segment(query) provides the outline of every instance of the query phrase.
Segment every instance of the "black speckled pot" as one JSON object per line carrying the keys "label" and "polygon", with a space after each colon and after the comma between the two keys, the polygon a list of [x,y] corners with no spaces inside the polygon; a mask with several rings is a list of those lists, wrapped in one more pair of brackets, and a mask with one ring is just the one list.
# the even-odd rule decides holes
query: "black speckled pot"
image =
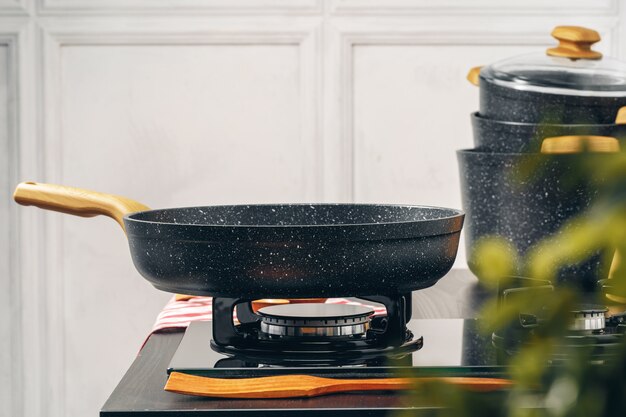
{"label": "black speckled pot", "polygon": [[475,147],[481,150],[490,152],[511,153],[540,152],[542,140],[549,137],[573,135],[586,135],[609,136],[619,138],[623,148],[626,141],[626,124],[576,124],[572,125],[560,124],[543,124],[510,122],[488,119],[476,112],[471,115]]}
{"label": "black speckled pot", "polygon": [[179,293],[228,297],[297,297],[338,296],[404,293],[433,285],[450,269],[456,256],[464,214],[457,210],[433,207],[340,204],[336,205],[263,205],[217,206],[156,210],[127,215],[124,219],[133,261],[141,274],[159,289]]}
{"label": "black speckled pot", "polygon": [[[463,205],[467,218],[465,230],[466,253],[471,254],[476,243],[481,237],[497,235],[504,238],[516,247],[520,255],[524,255],[529,248],[544,238],[555,233],[566,221],[589,207],[598,192],[584,179],[576,180],[578,155],[559,155],[487,153],[476,150],[459,150],[457,154],[459,165]],[[607,265],[602,264],[603,253],[598,252],[583,263],[563,268],[559,274],[559,280],[580,283],[588,289],[593,287],[598,279],[605,278],[608,272]],[[519,173],[520,167],[534,166],[532,178],[521,179]],[[602,158],[602,155],[585,155],[585,158]],[[468,255],[470,269],[477,272]]]}
{"label": "black speckled pot", "polygon": [[620,108],[626,105],[626,97],[591,97],[548,93],[520,90],[499,85],[484,78],[482,72],[479,78],[480,92],[480,103],[479,112],[483,117],[495,120],[529,123],[572,124],[610,124],[614,122],[615,116]]}

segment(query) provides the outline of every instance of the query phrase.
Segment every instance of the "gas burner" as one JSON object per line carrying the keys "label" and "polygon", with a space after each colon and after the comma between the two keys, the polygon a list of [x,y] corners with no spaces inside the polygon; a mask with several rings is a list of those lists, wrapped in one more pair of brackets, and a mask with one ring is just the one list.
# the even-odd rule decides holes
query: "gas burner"
{"label": "gas burner", "polygon": [[[594,304],[579,304],[571,311],[572,319],[567,333],[559,343],[559,347],[551,358],[552,362],[558,362],[569,358],[574,352],[591,349],[591,360],[601,362],[613,356],[623,339],[626,332],[626,326],[621,324],[620,316],[605,318],[608,310],[605,306]],[[541,315],[549,311],[549,306],[544,306],[544,310],[536,314],[530,314],[522,311],[518,312],[519,320],[506,328],[492,334],[492,343],[500,350],[510,355],[516,354],[523,346],[533,343],[533,336],[542,329],[542,325],[545,319]],[[512,283],[520,285],[499,289],[499,304],[504,308],[516,297],[523,293],[545,291],[552,292],[554,288],[549,281],[543,281],[526,278],[515,278]]]}
{"label": "gas burner", "polygon": [[[259,362],[271,364],[298,364],[302,366],[314,363],[332,363],[338,365],[342,363],[357,364],[410,354],[422,347],[422,337],[415,337],[406,325],[411,316],[411,295],[369,296],[359,298],[383,304],[388,312],[385,316],[373,316],[373,310],[364,306],[312,303],[287,304],[264,307],[254,312],[251,299],[217,298],[213,299],[213,330],[210,345],[213,350],[234,358],[247,358]],[[236,309],[238,324],[233,321],[233,313]]]}
{"label": "gas burner", "polygon": [[260,334],[270,338],[334,339],[339,338],[362,338],[370,327],[370,319],[374,312],[373,309],[364,306],[346,305],[338,304],[302,303],[300,304],[288,304],[278,305],[261,308],[257,313],[261,316],[260,327]]}
{"label": "gas burner", "polygon": [[579,332],[577,331],[590,332],[596,332],[605,329],[605,315],[608,310],[606,307],[598,305],[585,304],[583,305],[579,305],[576,309],[572,311],[573,321],[570,326],[569,330]]}

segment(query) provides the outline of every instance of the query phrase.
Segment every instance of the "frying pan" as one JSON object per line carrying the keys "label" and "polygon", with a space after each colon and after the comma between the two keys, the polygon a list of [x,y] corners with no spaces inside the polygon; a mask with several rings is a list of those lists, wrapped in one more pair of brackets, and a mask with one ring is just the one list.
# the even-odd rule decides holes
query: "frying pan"
{"label": "frying pan", "polygon": [[139,272],[158,289],[178,293],[227,297],[283,298],[331,296],[393,295],[431,286],[450,270],[456,256],[464,215],[460,210],[439,207],[361,204],[314,204],[234,205],[176,208],[153,210],[127,198],[56,185],[27,182],[18,185],[13,198],[18,203],[85,217],[104,215],[115,219],[126,232],[133,261]]}

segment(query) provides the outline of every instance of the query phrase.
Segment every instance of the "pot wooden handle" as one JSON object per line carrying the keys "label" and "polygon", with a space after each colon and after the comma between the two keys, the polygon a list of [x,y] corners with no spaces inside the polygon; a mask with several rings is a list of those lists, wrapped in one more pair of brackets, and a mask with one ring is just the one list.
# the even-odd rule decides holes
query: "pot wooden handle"
{"label": "pot wooden handle", "polygon": [[626,124],[626,106],[619,108],[615,121],[615,124],[622,125]]}
{"label": "pot wooden handle", "polygon": [[607,153],[620,152],[620,145],[619,140],[613,137],[603,136],[588,136],[582,135],[580,136],[567,136],[551,137],[543,140],[541,148],[541,153],[548,154],[571,154],[584,152]]}
{"label": "pot wooden handle", "polygon": [[471,68],[466,77],[469,82],[475,86],[479,86],[479,78],[480,72],[483,67],[484,66],[478,66]]}
{"label": "pot wooden handle", "polygon": [[103,215],[114,218],[124,230],[123,216],[135,212],[150,210],[147,206],[132,200],[123,197],[75,188],[57,185],[32,182],[23,182],[17,186],[13,196],[16,202],[24,206],[32,205],[44,209],[85,217],[92,217],[98,215]]}
{"label": "pot wooden handle", "polygon": [[591,50],[591,45],[601,40],[599,33],[594,30],[577,26],[558,26],[552,31],[551,35],[559,41],[559,46],[547,49],[547,55],[552,56],[569,58],[574,60],[581,59],[597,60],[602,58],[602,53],[597,51]]}
{"label": "pot wooden handle", "polygon": [[438,381],[455,385],[474,391],[493,391],[507,388],[512,385],[512,381],[506,379],[470,377],[432,377],[408,378],[343,379],[325,378],[306,375],[287,375],[252,378],[239,378],[235,379],[213,378],[204,377],[177,372],[172,372],[165,386],[165,390],[182,394],[211,397],[226,398],[280,398],[311,397],[341,392],[361,391],[404,390],[414,389],[419,383]]}

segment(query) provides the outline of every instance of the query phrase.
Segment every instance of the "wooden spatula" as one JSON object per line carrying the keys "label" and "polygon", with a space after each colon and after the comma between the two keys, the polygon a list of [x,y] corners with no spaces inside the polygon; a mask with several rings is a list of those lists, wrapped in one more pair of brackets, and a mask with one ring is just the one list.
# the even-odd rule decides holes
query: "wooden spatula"
{"label": "wooden spatula", "polygon": [[229,379],[204,377],[176,372],[172,372],[165,386],[166,391],[184,394],[200,396],[226,398],[278,398],[311,397],[334,393],[356,391],[406,390],[415,388],[419,384],[427,382],[438,381],[455,385],[475,391],[492,391],[507,388],[512,384],[511,380],[494,378],[466,377],[436,377],[402,378],[356,379],[341,379],[325,378],[306,375],[290,375],[250,378]]}

